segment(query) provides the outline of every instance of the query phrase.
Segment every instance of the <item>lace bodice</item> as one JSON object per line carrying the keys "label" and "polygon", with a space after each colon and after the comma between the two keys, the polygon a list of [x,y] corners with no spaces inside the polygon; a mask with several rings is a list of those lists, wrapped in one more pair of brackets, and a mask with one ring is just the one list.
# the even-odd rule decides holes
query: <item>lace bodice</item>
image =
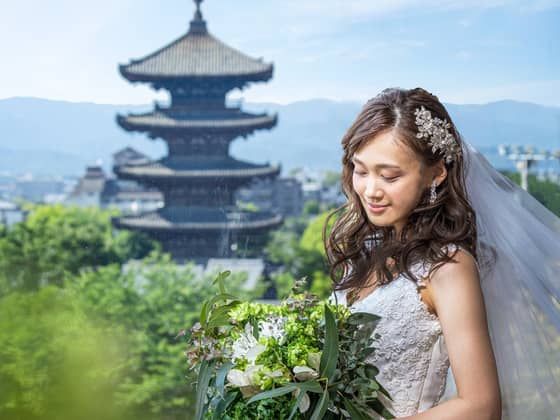
{"label": "lace bodice", "polygon": [[[383,400],[396,417],[411,415],[422,412],[438,404],[444,394],[449,367],[449,359],[440,323],[437,317],[429,312],[428,307],[421,299],[417,287],[423,285],[423,280],[416,284],[401,274],[390,283],[380,286],[367,296],[350,307],[351,312],[371,312],[381,317],[374,332],[382,336],[373,343],[378,350],[368,359],[379,369],[378,381],[386,388],[394,401]],[[420,278],[426,278],[429,271],[427,264],[417,263],[411,267],[411,271]],[[335,292],[339,303],[346,304],[345,292]],[[447,248],[454,251],[454,244]]]}

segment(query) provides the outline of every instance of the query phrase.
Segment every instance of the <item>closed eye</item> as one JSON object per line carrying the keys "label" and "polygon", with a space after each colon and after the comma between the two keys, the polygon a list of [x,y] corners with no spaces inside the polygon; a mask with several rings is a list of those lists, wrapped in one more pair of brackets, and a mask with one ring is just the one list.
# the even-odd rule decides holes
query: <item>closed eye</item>
{"label": "closed eye", "polygon": [[387,181],[391,182],[397,179],[398,178],[400,177],[398,176],[386,177],[382,175],[381,174],[381,178],[382,178]]}

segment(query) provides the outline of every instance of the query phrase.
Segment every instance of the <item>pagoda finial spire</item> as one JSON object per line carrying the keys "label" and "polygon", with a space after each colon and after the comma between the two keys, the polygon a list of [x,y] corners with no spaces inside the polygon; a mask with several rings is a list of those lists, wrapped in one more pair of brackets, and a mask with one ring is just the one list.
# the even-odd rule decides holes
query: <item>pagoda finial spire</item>
{"label": "pagoda finial spire", "polygon": [[194,1],[196,5],[195,19],[202,19],[202,15],[200,9],[200,2],[201,4],[203,0],[194,0]]}
{"label": "pagoda finial spire", "polygon": [[196,5],[196,9],[193,20],[190,23],[190,28],[189,33],[207,33],[206,24],[204,20],[200,9],[200,5],[203,0],[194,0]]}

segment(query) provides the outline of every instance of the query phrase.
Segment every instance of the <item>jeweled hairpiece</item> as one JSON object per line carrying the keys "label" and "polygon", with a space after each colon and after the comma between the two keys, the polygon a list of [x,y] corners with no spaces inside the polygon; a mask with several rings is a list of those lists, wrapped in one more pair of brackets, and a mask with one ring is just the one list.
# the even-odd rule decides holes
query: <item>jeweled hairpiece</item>
{"label": "jeweled hairpiece", "polygon": [[457,158],[462,152],[459,144],[453,135],[449,131],[451,124],[446,120],[442,120],[436,117],[432,117],[431,113],[422,106],[415,110],[416,122],[418,129],[417,138],[424,138],[428,139],[428,144],[432,145],[432,152],[440,151],[444,155],[446,163],[449,163]]}

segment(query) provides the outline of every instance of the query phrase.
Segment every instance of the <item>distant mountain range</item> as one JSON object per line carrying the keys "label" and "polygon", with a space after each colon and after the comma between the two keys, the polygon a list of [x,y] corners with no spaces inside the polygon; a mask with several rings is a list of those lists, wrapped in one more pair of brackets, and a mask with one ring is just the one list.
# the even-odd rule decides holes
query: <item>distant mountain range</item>
{"label": "distant mountain range", "polygon": [[[57,101],[35,98],[12,98],[0,100],[0,172],[8,171],[17,173],[32,172],[37,174],[78,175],[83,174],[85,165],[102,160],[106,169],[110,170],[111,154],[129,145],[157,159],[166,153],[164,141],[152,140],[141,134],[132,134],[120,129],[115,120],[116,113],[137,113],[151,109],[153,105],[106,105]],[[316,169],[339,170],[341,157],[340,140],[362,106],[358,103],[314,99],[283,105],[268,103],[244,103],[244,109],[255,112],[278,112],[279,119],[277,127],[267,132],[257,132],[246,139],[237,139],[232,144],[231,152],[236,158],[254,162],[281,163],[284,174],[293,167],[306,166]],[[506,100],[482,105],[467,105],[445,104],[464,137],[487,156],[496,167],[512,167],[507,160],[497,155],[496,148],[499,143],[532,145],[553,150],[560,149],[560,108]]]}

